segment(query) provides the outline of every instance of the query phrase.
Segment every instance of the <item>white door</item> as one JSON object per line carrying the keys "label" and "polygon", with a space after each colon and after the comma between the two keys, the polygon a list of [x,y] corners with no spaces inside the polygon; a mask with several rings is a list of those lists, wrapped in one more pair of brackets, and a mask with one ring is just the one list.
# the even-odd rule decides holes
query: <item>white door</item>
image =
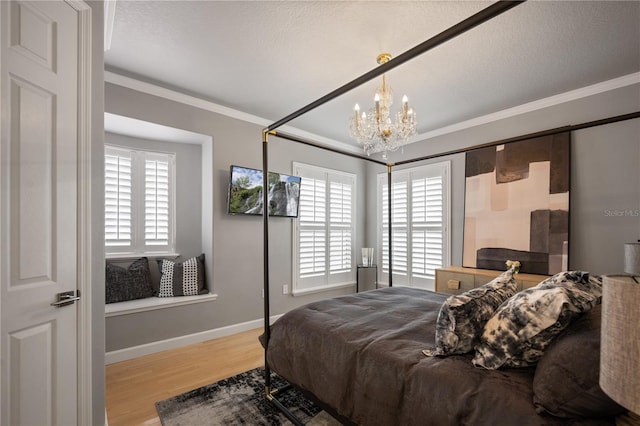
{"label": "white door", "polygon": [[0,423],[8,425],[72,425],[78,423],[78,356],[77,319],[79,302],[62,307],[51,306],[58,293],[70,291],[75,293],[78,287],[78,35],[78,12],[63,1],[4,1],[0,2],[1,55],[0,60],[1,141],[0,158],[0,277],[1,297],[0,308],[1,400]]}

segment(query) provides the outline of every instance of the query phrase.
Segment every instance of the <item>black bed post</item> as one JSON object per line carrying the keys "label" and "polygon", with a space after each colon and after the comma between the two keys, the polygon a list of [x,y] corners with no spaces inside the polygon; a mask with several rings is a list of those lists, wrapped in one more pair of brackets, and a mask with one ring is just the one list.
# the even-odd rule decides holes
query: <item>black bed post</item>
{"label": "black bed post", "polygon": [[392,251],[392,171],[393,163],[387,164],[388,198],[388,241],[389,253],[388,257],[389,261],[389,287],[393,287],[392,286],[393,277],[392,279],[393,271],[392,262],[393,258]]}
{"label": "black bed post", "polygon": [[268,193],[267,189],[269,188],[268,183],[268,131],[264,130],[263,133],[262,156],[263,166],[263,227],[263,262],[264,274],[263,289],[264,311],[264,345],[265,349],[264,353],[265,361],[265,393],[268,398],[271,393],[271,378],[270,369],[267,360],[267,349],[269,344],[270,334],[270,310],[269,287],[269,234]]}

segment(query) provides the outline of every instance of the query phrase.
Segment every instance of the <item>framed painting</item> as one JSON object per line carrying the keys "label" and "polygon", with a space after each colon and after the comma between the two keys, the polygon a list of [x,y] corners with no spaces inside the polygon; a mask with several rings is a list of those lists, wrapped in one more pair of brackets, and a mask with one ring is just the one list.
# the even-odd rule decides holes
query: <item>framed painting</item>
{"label": "framed painting", "polygon": [[506,260],[516,260],[521,262],[520,272],[551,275],[568,269],[569,243],[570,144],[570,132],[553,135],[473,150],[466,153],[465,176],[465,206],[463,256],[463,266],[483,269],[506,270]]}

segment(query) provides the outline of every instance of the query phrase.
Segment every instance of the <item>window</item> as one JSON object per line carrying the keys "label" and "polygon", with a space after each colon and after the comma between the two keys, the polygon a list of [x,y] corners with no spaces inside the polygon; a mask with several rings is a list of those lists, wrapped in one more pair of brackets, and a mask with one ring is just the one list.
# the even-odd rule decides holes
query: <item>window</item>
{"label": "window", "polygon": [[[435,270],[449,264],[449,225],[449,161],[392,172],[392,240],[393,284],[435,289]],[[380,279],[387,282],[389,278],[388,185],[387,173],[378,176],[378,204],[379,208],[378,223],[379,234],[377,243],[382,249],[382,271]]]}
{"label": "window", "polygon": [[105,248],[107,254],[138,254],[170,253],[174,252],[174,222],[175,218],[174,199],[175,154],[140,151],[106,145],[105,150]]}
{"label": "window", "polygon": [[294,163],[293,174],[301,177],[299,216],[295,221],[294,244],[294,292],[306,291],[355,283],[355,259],[354,252],[355,230],[355,205],[356,175],[298,163]]}

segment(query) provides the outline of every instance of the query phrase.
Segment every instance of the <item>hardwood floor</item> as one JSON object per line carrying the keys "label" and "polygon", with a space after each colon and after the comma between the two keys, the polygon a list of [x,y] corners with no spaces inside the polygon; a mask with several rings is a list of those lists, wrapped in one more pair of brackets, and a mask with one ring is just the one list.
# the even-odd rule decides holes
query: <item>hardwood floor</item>
{"label": "hardwood floor", "polygon": [[251,369],[264,365],[264,354],[258,339],[263,330],[257,329],[230,336],[187,346],[113,364],[106,366],[106,403],[109,426],[152,425],[160,425],[155,406],[156,402]]}

